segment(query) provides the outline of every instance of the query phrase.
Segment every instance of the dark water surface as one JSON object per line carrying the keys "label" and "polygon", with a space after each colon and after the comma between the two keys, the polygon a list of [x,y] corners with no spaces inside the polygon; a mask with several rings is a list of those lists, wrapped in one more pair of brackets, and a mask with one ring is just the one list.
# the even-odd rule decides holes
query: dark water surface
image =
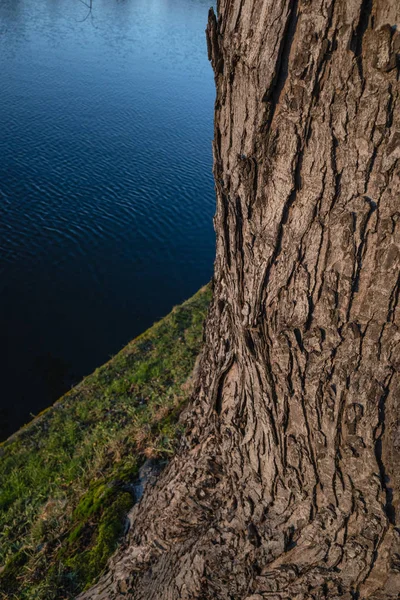
{"label": "dark water surface", "polygon": [[210,0],[94,0],[91,15],[80,0],[0,0],[0,330],[2,355],[0,362],[0,437],[4,438],[102,362],[211,278],[214,252],[212,217],[214,210],[211,149],[214,88],[211,69],[207,61],[204,32]]}

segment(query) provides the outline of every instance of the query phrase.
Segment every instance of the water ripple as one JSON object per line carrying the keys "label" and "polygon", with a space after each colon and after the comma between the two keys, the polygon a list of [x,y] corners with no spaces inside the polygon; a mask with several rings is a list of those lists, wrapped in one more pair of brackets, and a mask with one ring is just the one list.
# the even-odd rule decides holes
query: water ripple
{"label": "water ripple", "polygon": [[[0,58],[2,66],[0,106],[0,329],[8,352],[7,361],[0,364],[2,387],[1,409],[8,410],[9,420],[0,432],[0,439],[30,416],[51,402],[71,384],[103,361],[211,277],[214,250],[212,219],[214,208],[211,147],[214,83],[206,55],[204,29],[210,0],[95,0],[92,18],[81,24],[80,4],[69,0],[2,0],[0,7]],[[50,355],[70,365],[67,378],[53,387],[46,376],[36,371],[37,358]]]}

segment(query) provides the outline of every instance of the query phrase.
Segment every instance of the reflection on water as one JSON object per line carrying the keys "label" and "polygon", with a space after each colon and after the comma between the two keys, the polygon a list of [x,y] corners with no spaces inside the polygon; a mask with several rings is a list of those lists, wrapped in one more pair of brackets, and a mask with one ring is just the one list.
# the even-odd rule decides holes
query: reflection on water
{"label": "reflection on water", "polygon": [[212,217],[214,210],[211,146],[214,90],[211,70],[207,62],[204,35],[209,0],[93,0],[92,10],[78,0],[2,0],[0,7],[0,51],[2,91],[0,101],[0,326],[5,357],[0,363],[2,390],[0,401],[0,437],[6,435],[55,399],[73,383],[118,350],[121,346],[205,283],[211,277],[214,248]]}

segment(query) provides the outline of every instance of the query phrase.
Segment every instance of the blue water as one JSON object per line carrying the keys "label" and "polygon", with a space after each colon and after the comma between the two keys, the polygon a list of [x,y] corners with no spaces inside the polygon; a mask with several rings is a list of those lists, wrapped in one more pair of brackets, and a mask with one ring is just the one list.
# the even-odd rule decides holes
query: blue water
{"label": "blue water", "polygon": [[212,72],[207,59],[204,32],[210,0],[93,0],[92,12],[79,0],[0,0],[0,346],[5,354],[0,361],[0,437],[5,437],[116,352],[131,339],[211,279],[214,250],[212,219],[214,209],[211,144],[214,91]]}

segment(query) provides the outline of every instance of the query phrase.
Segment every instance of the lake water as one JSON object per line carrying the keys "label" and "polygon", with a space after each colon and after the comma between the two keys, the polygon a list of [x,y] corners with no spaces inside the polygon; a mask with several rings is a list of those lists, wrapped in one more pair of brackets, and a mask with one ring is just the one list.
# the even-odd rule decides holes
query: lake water
{"label": "lake water", "polygon": [[212,156],[211,151],[214,86],[212,72],[206,56],[205,28],[210,0],[93,0],[92,12],[79,0],[0,0],[0,329],[2,356],[0,363],[0,438],[5,437],[107,359],[130,340],[211,279],[214,254]]}

